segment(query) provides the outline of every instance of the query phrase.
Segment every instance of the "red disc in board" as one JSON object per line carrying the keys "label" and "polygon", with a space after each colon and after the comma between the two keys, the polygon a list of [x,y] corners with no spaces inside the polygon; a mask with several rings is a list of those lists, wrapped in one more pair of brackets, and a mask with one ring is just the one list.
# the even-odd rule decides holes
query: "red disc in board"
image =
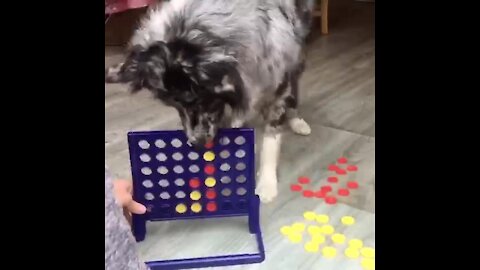
{"label": "red disc in board", "polygon": [[355,189],[358,188],[359,184],[358,186],[358,182],[354,181],[350,181],[347,183],[347,187],[351,189]]}
{"label": "red disc in board", "polygon": [[297,184],[292,184],[290,188],[292,191],[300,191],[302,190],[302,186]]}
{"label": "red disc in board", "polygon": [[195,178],[193,178],[189,181],[189,185],[190,187],[195,189],[199,187],[200,186],[200,182],[199,179]]}
{"label": "red disc in board", "polygon": [[328,166],[328,170],[331,171],[336,171],[340,168],[337,166],[338,165],[332,164]]}
{"label": "red disc in board", "polygon": [[336,177],[328,177],[327,180],[329,183],[337,183],[338,182],[338,178]]}
{"label": "red disc in board", "polygon": [[213,189],[208,189],[206,192],[206,198],[211,200],[216,198],[216,191]]}
{"label": "red disc in board", "polygon": [[321,187],[321,191],[322,191],[326,193],[332,191],[332,187],[328,185],[323,186]]}
{"label": "red disc in board", "polygon": [[313,197],[314,196],[314,192],[311,190],[304,190],[303,192],[303,196],[309,198]]}
{"label": "red disc in board", "polygon": [[208,212],[215,212],[217,210],[217,206],[215,202],[211,201],[213,202],[208,202],[206,208]]}
{"label": "red disc in board", "polygon": [[204,171],[206,174],[210,175],[214,174],[215,170],[215,167],[213,165],[209,164],[205,166]]}
{"label": "red disc in board", "polygon": [[298,178],[298,182],[301,184],[308,184],[310,183],[310,179],[307,177],[302,177],[304,176]]}
{"label": "red disc in board", "polygon": [[335,197],[331,196],[325,198],[325,202],[328,204],[335,204],[337,201]]}
{"label": "red disc in board", "polygon": [[213,140],[210,141],[209,141],[205,144],[205,148],[207,149],[211,149],[214,145]]}
{"label": "red disc in board", "polygon": [[339,189],[338,192],[339,195],[342,196],[348,196],[350,194],[348,189]]}
{"label": "red disc in board", "polygon": [[347,172],[344,170],[340,168],[339,167],[336,171],[337,174],[341,175],[345,175]]}
{"label": "red disc in board", "polygon": [[340,164],[344,164],[348,162],[347,158],[343,157],[341,157],[336,161]]}

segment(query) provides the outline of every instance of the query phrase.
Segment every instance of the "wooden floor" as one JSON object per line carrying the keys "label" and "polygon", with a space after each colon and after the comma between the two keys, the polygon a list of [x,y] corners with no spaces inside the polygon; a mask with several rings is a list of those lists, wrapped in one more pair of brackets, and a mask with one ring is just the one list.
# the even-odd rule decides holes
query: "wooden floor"
{"label": "wooden floor", "polygon": [[[375,59],[374,4],[347,0],[330,1],[330,34],[326,36],[316,36],[309,46],[307,69],[301,81],[301,113],[312,128],[312,135],[305,137],[287,133],[282,148],[279,172],[279,197],[272,203],[261,206],[261,222],[266,251],[266,259],[262,264],[232,267],[227,269],[362,269],[359,259],[348,259],[343,254],[346,244],[336,246],[339,254],[333,259],[325,259],[321,253],[307,253],[303,247],[305,240],[298,244],[293,244],[280,233],[281,227],[303,219],[303,211],[314,211],[319,214],[328,214],[337,231],[345,234],[347,239],[356,238],[363,240],[366,246],[375,247]],[[245,229],[243,220],[206,220],[182,222],[166,222],[148,225],[147,240],[139,244],[141,254],[145,260],[168,259],[255,251],[255,244]],[[127,93],[125,88],[117,85],[106,85],[105,96],[105,146],[106,162],[118,177],[131,178],[126,137],[128,131],[143,130],[175,129],[181,127],[176,112],[161,105],[145,92],[132,96]],[[348,197],[342,199],[335,205],[328,205],[320,199],[303,198],[301,194],[290,191],[290,186],[301,175],[309,176],[313,182],[312,187],[317,188],[326,183],[326,178],[330,175],[326,167],[341,156],[347,157],[349,162],[358,166],[358,172],[340,180],[342,186],[348,180],[358,180],[361,186]],[[105,66],[122,60],[121,48],[105,48]],[[344,214],[356,217],[357,223],[350,227],[342,226],[339,220]]]}

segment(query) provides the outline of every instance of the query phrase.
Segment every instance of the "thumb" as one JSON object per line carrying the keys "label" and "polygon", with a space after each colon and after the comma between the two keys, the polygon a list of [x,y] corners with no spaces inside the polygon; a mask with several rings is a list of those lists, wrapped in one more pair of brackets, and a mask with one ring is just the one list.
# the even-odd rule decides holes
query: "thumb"
{"label": "thumb", "polygon": [[132,200],[128,205],[127,207],[130,212],[134,214],[144,214],[146,211],[147,210],[145,206],[137,202]]}

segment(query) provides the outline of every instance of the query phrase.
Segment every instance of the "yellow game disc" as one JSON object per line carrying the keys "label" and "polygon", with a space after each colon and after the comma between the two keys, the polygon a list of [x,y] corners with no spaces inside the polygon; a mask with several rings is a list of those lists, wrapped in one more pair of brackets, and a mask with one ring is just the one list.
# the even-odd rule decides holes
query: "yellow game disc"
{"label": "yellow game disc", "polygon": [[208,187],[214,187],[216,184],[216,182],[215,178],[211,177],[208,177],[205,181],[205,185]]}
{"label": "yellow game disc", "polygon": [[362,240],[357,239],[353,239],[349,241],[349,247],[350,247],[354,248],[359,249],[363,247],[363,243]]}
{"label": "yellow game disc", "polygon": [[365,248],[361,248],[360,252],[363,257],[368,258],[374,258],[375,256],[375,250],[373,248],[369,247],[363,247]]}
{"label": "yellow game disc", "polygon": [[203,156],[204,160],[209,162],[214,160],[215,158],[215,154],[213,152],[209,151],[207,152],[205,152]]}
{"label": "yellow game disc", "polygon": [[315,242],[311,241],[307,243],[304,246],[305,250],[308,252],[313,252],[311,253],[318,252],[319,248],[319,245]]}
{"label": "yellow game disc", "polygon": [[375,269],[375,263],[374,259],[370,258],[363,258],[361,261],[361,265],[364,269],[368,270],[372,270]]}
{"label": "yellow game disc", "polygon": [[345,254],[348,258],[355,259],[359,257],[360,255],[360,251],[359,253],[358,249],[357,249],[350,247],[346,249],[345,250]]}
{"label": "yellow game disc", "polygon": [[202,209],[202,207],[200,203],[193,203],[191,206],[191,210],[195,213],[199,213]]}
{"label": "yellow game disc", "polygon": [[201,193],[198,191],[196,190],[190,193],[190,198],[195,201],[199,200],[201,197]]}
{"label": "yellow game disc", "polygon": [[305,224],[303,223],[297,222],[295,223],[291,226],[293,231],[299,233],[304,231],[305,229]]}
{"label": "yellow game disc", "polygon": [[353,225],[355,223],[355,219],[351,216],[345,216],[341,218],[342,225],[343,224],[348,226],[349,225]]}
{"label": "yellow game disc", "polygon": [[186,208],[185,204],[178,204],[175,209],[177,210],[175,211],[181,214],[185,213],[187,210],[187,206]]}
{"label": "yellow game disc", "polygon": [[329,222],[329,216],[325,215],[317,215],[316,220],[318,221],[316,222],[323,223],[324,223],[324,224]]}
{"label": "yellow game disc", "polygon": [[311,221],[315,220],[316,216],[317,215],[313,212],[309,211],[306,212],[305,211],[303,215],[306,220]]}
{"label": "yellow game disc", "polygon": [[317,243],[317,244],[321,244],[325,242],[325,240],[326,240],[324,236],[320,234],[315,234],[317,235],[312,235],[312,240],[310,241]]}
{"label": "yellow game disc", "polygon": [[338,244],[342,244],[344,243],[346,239],[345,235],[337,233],[335,234],[333,234],[331,238],[334,243]]}
{"label": "yellow game disc", "polygon": [[321,231],[324,235],[325,234],[329,235],[334,233],[335,230],[333,226],[329,225],[324,225],[321,227]]}
{"label": "yellow game disc", "polygon": [[308,225],[308,233],[310,233],[312,235],[321,234],[321,230],[319,226],[314,225],[310,225],[309,227]]}
{"label": "yellow game disc", "polygon": [[288,236],[289,240],[293,243],[300,243],[302,240],[302,235],[299,233],[294,232],[294,233],[289,234]]}
{"label": "yellow game disc", "polygon": [[283,235],[288,236],[291,232],[292,234],[292,228],[289,226],[282,226],[280,230]]}
{"label": "yellow game disc", "polygon": [[335,248],[333,247],[327,246],[322,249],[322,255],[327,258],[332,258],[336,256],[337,252]]}

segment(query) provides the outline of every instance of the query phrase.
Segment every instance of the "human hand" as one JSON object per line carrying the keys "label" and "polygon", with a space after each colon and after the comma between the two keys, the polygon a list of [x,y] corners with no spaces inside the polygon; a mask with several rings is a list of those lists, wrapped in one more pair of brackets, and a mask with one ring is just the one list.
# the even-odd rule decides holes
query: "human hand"
{"label": "human hand", "polygon": [[132,195],[132,182],[125,180],[117,180],[113,181],[114,191],[115,197],[122,207],[126,208],[130,213],[137,214],[144,214],[146,211],[146,207],[143,205],[133,200]]}

